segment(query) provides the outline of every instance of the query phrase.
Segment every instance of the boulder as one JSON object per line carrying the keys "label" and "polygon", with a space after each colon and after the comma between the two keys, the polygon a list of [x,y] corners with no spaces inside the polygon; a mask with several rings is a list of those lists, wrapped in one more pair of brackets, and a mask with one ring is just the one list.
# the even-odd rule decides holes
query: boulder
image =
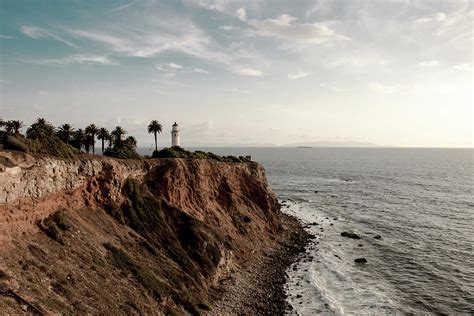
{"label": "boulder", "polygon": [[355,261],[353,262],[360,264],[367,263],[367,260],[364,258],[357,258],[353,260]]}
{"label": "boulder", "polygon": [[379,235],[376,235],[375,237],[374,235],[374,239],[379,239],[383,238]]}
{"label": "boulder", "polygon": [[360,239],[360,236],[354,233],[350,232],[345,232],[345,231],[340,234],[343,237],[354,239]]}

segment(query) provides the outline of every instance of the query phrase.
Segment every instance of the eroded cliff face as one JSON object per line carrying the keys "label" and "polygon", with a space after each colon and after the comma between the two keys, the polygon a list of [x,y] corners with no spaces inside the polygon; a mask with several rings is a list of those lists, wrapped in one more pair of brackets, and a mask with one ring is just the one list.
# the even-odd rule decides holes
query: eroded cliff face
{"label": "eroded cliff face", "polygon": [[224,163],[211,160],[153,159],[138,161],[123,161],[107,158],[82,158],[73,160],[33,157],[25,154],[0,152],[0,310],[10,313],[51,313],[162,314],[174,312],[196,314],[205,309],[220,281],[273,243],[280,229],[278,204],[275,196],[268,187],[263,169],[258,163]]}

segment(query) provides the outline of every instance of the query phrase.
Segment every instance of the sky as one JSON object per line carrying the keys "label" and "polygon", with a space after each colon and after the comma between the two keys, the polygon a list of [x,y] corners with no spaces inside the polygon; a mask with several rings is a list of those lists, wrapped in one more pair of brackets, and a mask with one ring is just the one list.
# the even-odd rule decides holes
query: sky
{"label": "sky", "polygon": [[167,0],[56,0],[0,0],[0,118],[19,119],[30,125],[37,117],[44,117],[56,125],[68,122],[79,128],[92,123],[110,128],[120,125],[137,138],[140,146],[149,147],[155,142],[145,129],[151,119],[160,121],[165,126],[158,143],[169,147],[171,125],[176,121],[180,125],[182,145],[284,144],[319,141],[370,142],[381,145],[411,147],[473,147],[473,42],[474,0],[287,0]]}

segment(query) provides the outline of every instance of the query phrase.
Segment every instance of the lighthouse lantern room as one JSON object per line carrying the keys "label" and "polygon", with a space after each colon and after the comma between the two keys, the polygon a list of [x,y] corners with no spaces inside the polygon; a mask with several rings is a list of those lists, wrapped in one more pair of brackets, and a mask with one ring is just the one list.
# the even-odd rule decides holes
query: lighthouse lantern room
{"label": "lighthouse lantern room", "polygon": [[180,130],[178,124],[175,122],[172,127],[171,136],[171,141],[172,147],[176,146],[180,146]]}

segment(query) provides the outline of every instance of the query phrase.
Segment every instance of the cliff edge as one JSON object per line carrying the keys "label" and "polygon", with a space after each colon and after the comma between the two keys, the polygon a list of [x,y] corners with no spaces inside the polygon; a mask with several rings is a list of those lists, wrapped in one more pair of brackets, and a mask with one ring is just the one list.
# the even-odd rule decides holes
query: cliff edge
{"label": "cliff edge", "polygon": [[209,310],[212,302],[219,296],[219,286],[234,273],[275,245],[284,231],[276,195],[269,189],[263,168],[257,163],[227,163],[204,159],[165,159],[123,160],[101,157],[86,157],[64,160],[48,157],[34,157],[28,154],[0,151],[0,310],[8,314],[181,314],[186,313],[196,315]]}

